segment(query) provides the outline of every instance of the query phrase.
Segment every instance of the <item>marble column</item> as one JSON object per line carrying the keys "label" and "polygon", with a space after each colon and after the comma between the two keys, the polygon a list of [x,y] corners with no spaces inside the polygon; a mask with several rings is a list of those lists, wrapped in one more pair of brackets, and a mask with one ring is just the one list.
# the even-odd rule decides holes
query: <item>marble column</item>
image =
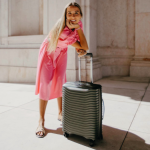
{"label": "marble column", "polygon": [[0,22],[1,26],[1,33],[0,31],[1,35],[0,34],[1,38],[3,36],[4,37],[8,37],[8,0],[1,0],[0,3],[1,19],[0,17],[1,21],[0,19],[1,23]]}
{"label": "marble column", "polygon": [[[97,9],[98,0],[81,0],[80,3],[83,13],[83,17],[82,21],[83,23],[84,33],[86,37],[88,44],[89,48],[88,52],[92,53],[93,55],[93,79],[94,81],[98,80],[102,78],[101,64],[97,55],[97,16]],[[82,58],[81,61],[81,71],[82,69],[81,75],[81,79],[84,81],[91,81],[90,74],[90,58],[88,57],[86,58]],[[76,1],[78,2],[80,0]]]}
{"label": "marble column", "polygon": [[133,60],[131,63],[130,72],[130,76],[145,77],[150,77],[150,1],[148,0],[136,0],[135,3],[135,55]]}
{"label": "marble column", "polygon": [[[2,37],[8,37],[8,0],[0,0],[0,46],[2,43]],[[0,81],[5,82],[9,81],[8,80],[8,77],[9,69],[4,66],[3,63],[5,64],[6,60],[7,62],[5,55],[8,55],[8,52],[4,51],[2,54],[0,50],[0,70],[1,74],[0,77]],[[8,43],[7,41],[6,44]]]}

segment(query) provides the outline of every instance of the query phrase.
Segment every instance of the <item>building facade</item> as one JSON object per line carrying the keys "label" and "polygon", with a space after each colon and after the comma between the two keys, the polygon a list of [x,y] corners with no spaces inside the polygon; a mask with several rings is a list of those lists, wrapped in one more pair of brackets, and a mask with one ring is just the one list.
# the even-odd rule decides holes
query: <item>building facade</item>
{"label": "building facade", "polygon": [[[150,77],[150,10],[150,0],[73,0],[81,5],[83,13],[83,17],[82,19],[84,31],[89,47],[89,52],[93,52],[93,69],[94,81],[95,81],[107,76],[117,76],[115,75],[124,76]],[[0,82],[35,83],[38,54],[40,46],[44,39],[58,19],[60,18],[66,4],[72,1],[70,0],[0,0]],[[69,46],[68,51],[67,76],[67,81],[78,81],[78,58],[74,47]],[[81,58],[81,72],[82,80],[86,80],[90,81],[90,67],[89,58]]]}

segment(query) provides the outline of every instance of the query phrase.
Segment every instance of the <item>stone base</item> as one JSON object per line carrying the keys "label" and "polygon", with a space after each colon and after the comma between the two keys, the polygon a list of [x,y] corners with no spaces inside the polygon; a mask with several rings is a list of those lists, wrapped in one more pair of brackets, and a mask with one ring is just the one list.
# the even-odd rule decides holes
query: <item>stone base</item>
{"label": "stone base", "polygon": [[35,83],[36,77],[36,73],[37,69],[36,68],[20,67],[3,66],[2,66],[0,66],[0,71],[1,73],[0,78],[0,82],[15,83]]}
{"label": "stone base", "polygon": [[98,51],[99,61],[101,62],[102,66],[102,75],[103,77],[112,76],[129,76],[130,72],[130,65],[134,55],[134,49],[124,48],[106,48],[98,47]]}
{"label": "stone base", "polygon": [[20,49],[14,48],[16,49],[0,49],[0,71],[1,73],[0,78],[0,82],[17,83],[35,83],[36,79],[37,62],[38,58],[39,49]]}
{"label": "stone base", "polygon": [[[36,79],[36,72],[37,68],[38,54],[39,50],[37,49],[11,49],[13,50],[7,49],[0,49],[0,71],[1,73],[0,78],[0,82],[23,83],[35,83]],[[76,51],[70,48],[68,51],[68,61],[66,75],[67,73],[67,81],[79,81],[78,62],[78,57],[76,60]],[[90,60],[87,56],[87,60],[86,58],[81,58],[81,77],[82,81],[91,81],[90,76]],[[101,63],[100,63],[98,58],[93,58],[93,77],[94,81],[96,81],[102,78]]]}
{"label": "stone base", "polygon": [[129,74],[130,66],[102,66],[102,75],[103,77],[114,76],[129,76]]}
{"label": "stone base", "polygon": [[[0,78],[0,82],[11,83],[35,83],[36,77],[36,68],[20,67],[4,66],[0,66],[0,70],[1,74]],[[98,62],[94,62],[93,67],[93,78],[94,82],[102,78],[101,67],[100,63]],[[66,73],[67,78],[67,82],[72,82],[79,81],[79,71],[77,70],[67,70]],[[87,63],[87,70],[83,69],[81,69],[81,79],[82,81],[86,81],[91,82],[90,73],[90,63]]]}
{"label": "stone base", "polygon": [[131,63],[130,72],[130,76],[141,77],[150,77],[150,61],[132,61]]}

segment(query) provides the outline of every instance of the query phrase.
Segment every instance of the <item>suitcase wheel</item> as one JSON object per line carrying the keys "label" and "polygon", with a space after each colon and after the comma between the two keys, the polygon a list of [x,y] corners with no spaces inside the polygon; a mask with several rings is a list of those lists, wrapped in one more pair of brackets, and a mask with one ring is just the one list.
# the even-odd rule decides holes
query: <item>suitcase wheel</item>
{"label": "suitcase wheel", "polygon": [[89,144],[91,147],[94,146],[95,142],[94,140],[90,140],[89,143]]}
{"label": "suitcase wheel", "polygon": [[103,135],[99,136],[101,137],[98,137],[99,140],[103,140]]}
{"label": "suitcase wheel", "polygon": [[64,134],[65,137],[69,137],[69,135],[66,131]]}

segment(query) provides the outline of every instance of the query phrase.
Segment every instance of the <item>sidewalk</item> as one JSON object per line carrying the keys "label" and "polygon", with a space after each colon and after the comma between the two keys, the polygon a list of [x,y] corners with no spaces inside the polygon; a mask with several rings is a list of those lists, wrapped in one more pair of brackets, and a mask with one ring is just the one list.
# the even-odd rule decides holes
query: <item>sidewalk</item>
{"label": "sidewalk", "polygon": [[0,83],[0,135],[0,149],[3,150],[150,150],[150,83],[149,85],[150,79],[147,78],[119,77],[111,77],[105,78],[94,83],[102,85],[103,97],[105,104],[105,114],[103,122],[103,140],[101,141],[97,140],[95,147],[90,147],[88,141],[82,137],[75,135],[71,135],[68,139],[63,136],[62,128],[62,124],[57,119],[57,100],[55,99],[49,101],[47,106],[45,120],[46,136],[43,138],[37,138],[35,135],[35,131],[37,127],[38,123],[39,113],[38,96],[34,95],[35,86],[27,84]]}

